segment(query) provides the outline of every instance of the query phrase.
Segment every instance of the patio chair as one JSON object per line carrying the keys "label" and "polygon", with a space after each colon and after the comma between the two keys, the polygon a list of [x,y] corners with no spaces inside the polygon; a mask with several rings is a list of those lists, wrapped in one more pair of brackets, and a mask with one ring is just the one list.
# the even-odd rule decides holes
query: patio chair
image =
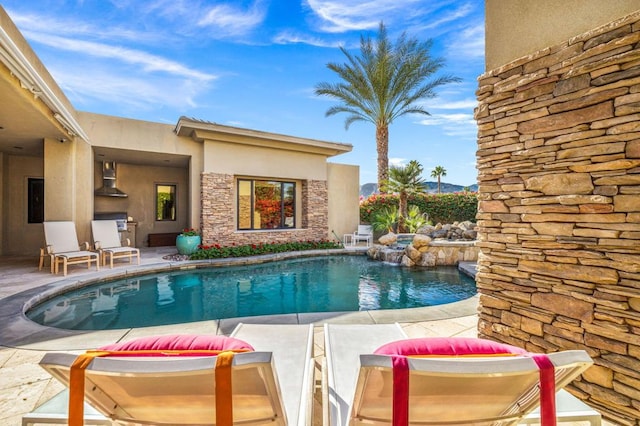
{"label": "patio chair", "polygon": [[125,246],[122,245],[117,227],[117,222],[114,220],[94,220],[91,222],[94,247],[99,253],[102,265],[106,265],[107,259],[109,259],[110,268],[113,268],[113,260],[120,258],[128,258],[131,264],[133,260],[133,257],[137,257],[138,266],[140,263],[140,253],[139,249],[130,246],[130,241],[127,237]]}
{"label": "patio chair", "polygon": [[98,253],[90,251],[88,243],[78,244],[78,240],[74,223],[70,221],[54,221],[50,222],[43,222],[46,246],[45,250],[41,250],[40,261],[40,269],[42,267],[44,256],[49,255],[51,262],[51,272],[57,274],[61,263],[63,267],[63,275],[67,276],[67,266],[73,264],[86,263],[88,270],[91,266],[91,262],[95,262],[97,271],[99,268],[99,258]]}
{"label": "patio chair", "polygon": [[[445,338],[439,339],[407,339],[398,325],[345,325],[325,324],[325,345],[326,363],[323,367],[323,408],[324,424],[328,426],[361,425],[433,425],[452,424],[513,425],[520,422],[529,423],[555,424],[555,419],[572,421],[587,420],[594,425],[600,424],[600,415],[567,392],[560,392],[556,397],[554,389],[560,389],[591,365],[592,361],[584,351],[564,351],[540,357],[551,361],[554,370],[538,367],[533,354],[511,347],[480,339]],[[465,356],[434,349],[438,345],[450,348],[469,345],[469,349],[485,345],[497,351],[492,354]],[[399,348],[418,350],[420,345],[428,345],[433,342],[433,353],[428,355],[403,356],[392,353]],[[498,355],[497,348],[513,348],[516,353]],[[543,395],[541,410],[534,412],[541,401]],[[541,382],[540,371],[544,374]]]}
{"label": "patio chair", "polygon": [[[237,337],[190,335],[158,336],[102,348],[112,352],[106,356],[90,356],[83,358],[67,353],[47,353],[40,362],[41,366],[70,389],[69,410],[64,413],[38,413],[38,422],[46,423],[48,418],[65,421],[67,412],[70,426],[81,425],[83,420],[83,398],[102,415],[115,423],[126,423],[164,425],[217,425],[221,426],[269,424],[274,425],[310,425],[313,378],[312,349],[313,327],[300,325],[255,326],[240,324],[232,334]],[[84,365],[83,374],[70,367],[75,363]]]}
{"label": "patio chair", "polygon": [[358,229],[354,232],[351,240],[353,245],[355,245],[361,241],[365,241],[368,247],[372,245],[373,239],[373,229],[371,225],[358,225]]}

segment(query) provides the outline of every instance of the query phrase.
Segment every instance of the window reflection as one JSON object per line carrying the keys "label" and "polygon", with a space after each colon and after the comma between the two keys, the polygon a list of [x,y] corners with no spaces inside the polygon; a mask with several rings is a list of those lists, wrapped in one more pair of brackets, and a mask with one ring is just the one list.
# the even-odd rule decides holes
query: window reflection
{"label": "window reflection", "polygon": [[291,182],[239,179],[238,184],[238,229],[272,229],[295,228],[295,183]]}
{"label": "window reflection", "polygon": [[156,221],[176,221],[176,185],[170,185],[158,184],[156,187]]}

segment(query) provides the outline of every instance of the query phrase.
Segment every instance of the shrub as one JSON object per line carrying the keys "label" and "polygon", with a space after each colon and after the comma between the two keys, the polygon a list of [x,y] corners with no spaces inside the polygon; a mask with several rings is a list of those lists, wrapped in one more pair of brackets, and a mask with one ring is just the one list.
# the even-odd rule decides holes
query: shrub
{"label": "shrub", "polygon": [[408,210],[408,214],[405,220],[405,224],[407,228],[410,233],[414,233],[423,226],[429,223],[428,219],[427,214],[420,211],[419,207],[415,205],[411,205]]}
{"label": "shrub", "polygon": [[323,240],[315,241],[309,240],[305,241],[282,243],[264,243],[234,246],[222,246],[218,244],[208,245],[201,245],[197,251],[189,256],[191,260],[196,260],[235,257],[241,257],[292,251],[299,251],[319,249],[332,249],[343,248],[339,242],[328,240]]}
{"label": "shrub", "polygon": [[[439,223],[449,223],[465,221],[475,221],[477,212],[478,198],[478,194],[474,192],[460,192],[456,193],[434,194],[416,194],[409,196],[408,204],[417,206],[422,213],[426,213],[430,222],[434,224]],[[360,221],[363,223],[373,223],[375,217],[379,212],[388,207],[397,208],[399,200],[397,195],[393,194],[375,194],[361,201],[360,206]]]}

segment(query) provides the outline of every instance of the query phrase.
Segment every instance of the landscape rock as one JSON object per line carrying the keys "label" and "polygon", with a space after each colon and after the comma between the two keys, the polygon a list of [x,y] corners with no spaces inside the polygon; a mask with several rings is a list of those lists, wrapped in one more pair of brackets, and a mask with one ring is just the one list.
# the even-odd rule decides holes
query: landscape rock
{"label": "landscape rock", "polygon": [[405,255],[405,256],[402,257],[401,264],[402,266],[411,267],[415,265],[415,263],[412,259]]}
{"label": "landscape rock", "polygon": [[415,248],[413,244],[409,244],[405,249],[405,253],[407,257],[408,257],[414,262],[415,262],[420,259],[421,256],[421,252]]}
{"label": "landscape rock", "polygon": [[417,234],[416,234],[413,239],[412,245],[417,249],[420,249],[421,247],[428,246],[432,239],[432,238],[427,235]]}
{"label": "landscape rock", "polygon": [[382,245],[390,246],[391,245],[395,244],[397,241],[397,235],[391,232],[387,234],[382,236],[378,239],[378,242]]}
{"label": "landscape rock", "polygon": [[432,267],[436,266],[436,257],[434,254],[430,253],[422,253],[422,254],[418,262],[416,262],[417,265],[425,267]]}

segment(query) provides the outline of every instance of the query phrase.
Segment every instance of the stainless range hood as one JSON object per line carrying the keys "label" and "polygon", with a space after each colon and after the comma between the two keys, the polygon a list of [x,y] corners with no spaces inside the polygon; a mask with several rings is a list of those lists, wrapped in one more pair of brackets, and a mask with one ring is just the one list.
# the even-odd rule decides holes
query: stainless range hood
{"label": "stainless range hood", "polygon": [[118,197],[127,197],[128,195],[120,190],[116,186],[116,163],[112,161],[110,162],[103,162],[102,174],[103,180],[103,186],[100,188],[95,190],[94,194],[97,196]]}

